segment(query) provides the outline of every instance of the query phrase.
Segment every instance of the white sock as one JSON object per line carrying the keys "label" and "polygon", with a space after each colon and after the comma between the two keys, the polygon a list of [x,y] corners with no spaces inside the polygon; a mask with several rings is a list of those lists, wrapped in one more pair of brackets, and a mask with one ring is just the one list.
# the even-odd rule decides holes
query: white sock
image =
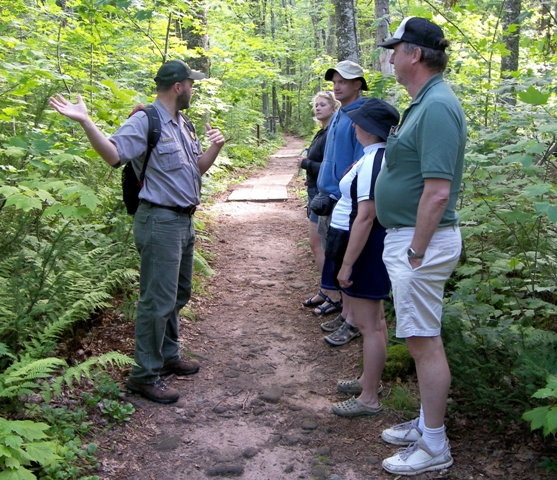
{"label": "white sock", "polygon": [[444,449],[446,440],[445,427],[444,424],[442,427],[436,428],[432,428],[424,427],[423,430],[422,439],[428,447],[434,454],[438,454]]}
{"label": "white sock", "polygon": [[424,416],[423,407],[421,404],[420,409],[420,411],[418,427],[423,433],[425,425]]}

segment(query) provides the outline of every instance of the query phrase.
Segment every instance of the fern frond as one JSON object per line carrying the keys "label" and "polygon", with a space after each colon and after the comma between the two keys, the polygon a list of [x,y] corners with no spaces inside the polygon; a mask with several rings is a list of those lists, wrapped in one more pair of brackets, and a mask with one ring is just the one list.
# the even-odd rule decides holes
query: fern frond
{"label": "fern frond", "polygon": [[[61,394],[62,385],[64,381],[64,376],[60,376],[55,378],[51,384],[50,383],[51,390],[54,394],[55,395],[59,397]],[[51,400],[47,401],[45,397],[45,395],[43,392],[43,397],[47,403]]]}
{"label": "fern frond", "polygon": [[6,344],[2,343],[0,343],[0,357],[5,356],[6,356],[13,359],[17,358],[13,354],[9,349]]}
{"label": "fern frond", "polygon": [[132,358],[118,352],[109,352],[99,357],[91,357],[86,361],[76,366],[67,369],[64,374],[63,378],[67,385],[71,388],[74,378],[77,382],[81,381],[81,378],[84,374],[89,380],[91,377],[91,368],[98,365],[105,367],[109,364],[112,366],[124,367],[125,366],[134,365],[135,363]]}
{"label": "fern frond", "polygon": [[67,364],[64,360],[57,358],[47,358],[29,361],[29,358],[26,358],[14,363],[5,370],[0,376],[0,383],[7,385],[16,385],[21,384],[28,380],[32,380],[40,378],[46,378],[52,376],[55,371],[63,367],[67,366]]}
{"label": "fern frond", "polygon": [[198,252],[194,250],[194,270],[200,273],[204,276],[209,277],[214,275],[214,271],[209,265],[206,259]]}
{"label": "fern frond", "polygon": [[121,368],[127,366],[132,365],[136,365],[134,360],[128,356],[117,352],[109,352],[102,355],[99,359],[99,363],[105,366],[109,364],[112,366],[117,366]]}
{"label": "fern frond", "polygon": [[[41,389],[41,396],[43,400],[47,406],[51,402],[53,395],[54,388],[51,386],[48,385],[48,383],[46,387]],[[60,389],[56,395],[60,397]]]}

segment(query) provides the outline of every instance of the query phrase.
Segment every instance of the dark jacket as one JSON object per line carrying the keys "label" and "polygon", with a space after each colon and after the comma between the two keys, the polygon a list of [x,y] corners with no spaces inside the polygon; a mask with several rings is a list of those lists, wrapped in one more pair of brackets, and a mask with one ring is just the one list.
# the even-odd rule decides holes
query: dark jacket
{"label": "dark jacket", "polygon": [[306,180],[306,185],[311,188],[317,186],[317,179],[324,153],[327,135],[327,128],[319,130],[314,137],[308,149],[308,156],[301,163],[301,168],[307,171]]}

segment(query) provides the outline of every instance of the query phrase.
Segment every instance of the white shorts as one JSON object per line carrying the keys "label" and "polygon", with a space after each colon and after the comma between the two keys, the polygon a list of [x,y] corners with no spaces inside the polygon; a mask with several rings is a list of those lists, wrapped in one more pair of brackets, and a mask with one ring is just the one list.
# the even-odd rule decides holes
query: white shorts
{"label": "white shorts", "polygon": [[432,337],[440,335],[444,288],[445,283],[457,265],[460,256],[462,243],[460,229],[456,226],[437,229],[433,236],[427,249],[421,266],[413,270],[410,264],[407,253],[414,235],[415,228],[388,229],[384,244],[383,260],[387,268],[392,285],[396,318],[396,334],[397,338],[420,337]]}

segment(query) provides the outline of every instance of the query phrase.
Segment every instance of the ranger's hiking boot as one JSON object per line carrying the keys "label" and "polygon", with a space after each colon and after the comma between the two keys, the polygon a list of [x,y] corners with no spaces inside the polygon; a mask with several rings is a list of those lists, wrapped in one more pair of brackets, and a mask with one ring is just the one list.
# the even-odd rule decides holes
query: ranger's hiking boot
{"label": "ranger's hiking boot", "polygon": [[178,390],[167,386],[163,381],[159,379],[155,383],[151,384],[138,383],[130,379],[128,379],[126,383],[127,388],[131,391],[139,394],[152,401],[163,404],[167,404],[176,402],[179,399],[180,395]]}
{"label": "ranger's hiking boot", "polygon": [[193,359],[181,359],[176,362],[162,367],[159,372],[159,376],[172,374],[179,375],[189,375],[196,374],[200,368],[200,364],[197,360]]}

